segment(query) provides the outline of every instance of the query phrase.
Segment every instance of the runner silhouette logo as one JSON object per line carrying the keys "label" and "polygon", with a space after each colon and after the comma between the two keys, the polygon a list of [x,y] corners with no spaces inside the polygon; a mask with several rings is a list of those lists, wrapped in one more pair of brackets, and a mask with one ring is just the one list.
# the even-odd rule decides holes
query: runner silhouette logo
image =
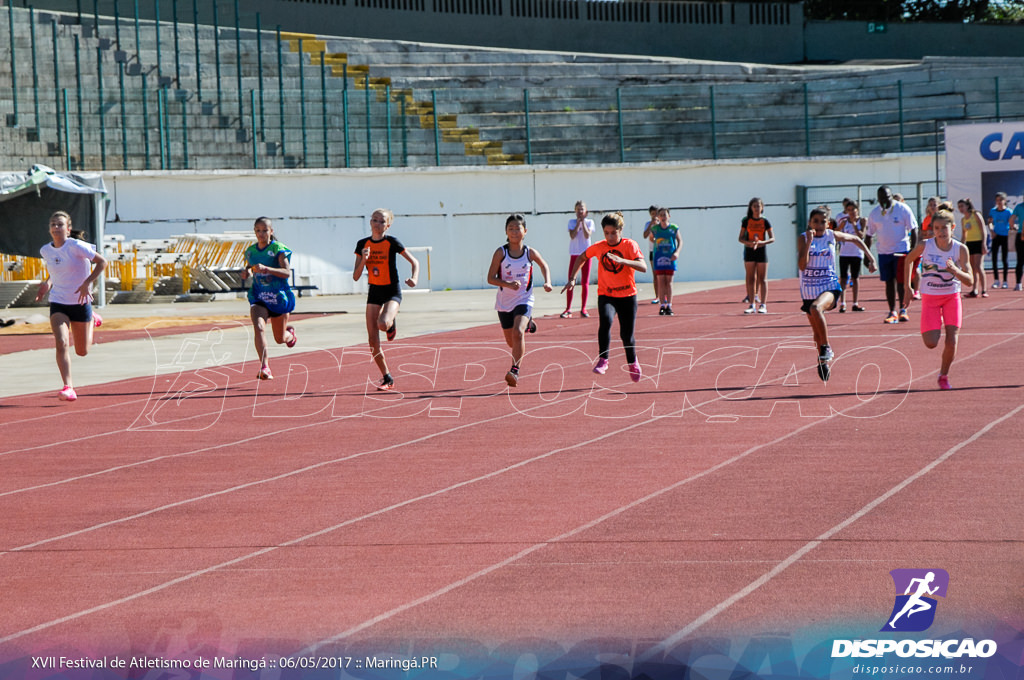
{"label": "runner silhouette logo", "polygon": [[897,569],[890,572],[893,579],[896,594],[894,606],[886,624],[880,631],[918,632],[927,630],[933,623],[937,607],[936,597],[945,597],[949,583],[949,573],[941,569]]}
{"label": "runner silhouette logo", "polygon": [[619,273],[624,268],[623,264],[616,262],[609,258],[609,255],[614,255],[622,258],[624,254],[617,249],[611,248],[601,256],[601,266],[606,270],[614,274]]}

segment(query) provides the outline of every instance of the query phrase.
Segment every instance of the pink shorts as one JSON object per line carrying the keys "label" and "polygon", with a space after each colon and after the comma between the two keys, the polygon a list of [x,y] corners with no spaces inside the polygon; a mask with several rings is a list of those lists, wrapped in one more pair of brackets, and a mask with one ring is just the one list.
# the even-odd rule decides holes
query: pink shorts
{"label": "pink shorts", "polygon": [[962,327],[962,302],[959,293],[937,295],[923,294],[921,302],[920,323],[922,333],[931,331],[940,330],[945,326],[952,326],[958,328]]}

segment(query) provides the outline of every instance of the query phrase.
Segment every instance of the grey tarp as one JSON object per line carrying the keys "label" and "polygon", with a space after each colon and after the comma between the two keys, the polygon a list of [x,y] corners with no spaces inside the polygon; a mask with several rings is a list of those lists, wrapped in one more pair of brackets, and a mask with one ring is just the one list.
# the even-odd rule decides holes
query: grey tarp
{"label": "grey tarp", "polygon": [[106,191],[101,174],[59,173],[45,166],[36,165],[27,173],[0,174],[0,252],[15,255],[38,257],[40,248],[50,240],[48,225],[51,214],[61,209],[71,215],[73,228],[85,232],[84,240],[100,246],[98,239],[102,236],[104,215],[98,214],[106,201],[97,201],[97,194],[105,196]]}

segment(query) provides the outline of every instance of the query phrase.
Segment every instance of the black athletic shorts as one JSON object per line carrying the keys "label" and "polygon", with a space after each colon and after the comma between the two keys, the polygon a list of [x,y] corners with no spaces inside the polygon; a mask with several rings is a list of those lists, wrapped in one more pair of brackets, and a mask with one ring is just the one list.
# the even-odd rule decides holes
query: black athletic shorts
{"label": "black athletic shorts", "polygon": [[398,284],[388,285],[382,286],[370,284],[368,293],[367,304],[383,306],[388,302],[393,300],[400,304],[402,300],[402,294],[401,289]]}

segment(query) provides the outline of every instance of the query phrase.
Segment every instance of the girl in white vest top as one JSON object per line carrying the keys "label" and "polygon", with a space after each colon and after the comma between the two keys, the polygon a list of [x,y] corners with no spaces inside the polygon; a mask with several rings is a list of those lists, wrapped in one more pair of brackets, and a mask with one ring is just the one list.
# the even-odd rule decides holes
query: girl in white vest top
{"label": "girl in white vest top", "polygon": [[934,237],[917,244],[905,260],[906,276],[904,280],[910,282],[909,273],[915,259],[921,257],[921,272],[920,291],[922,295],[921,332],[924,343],[930,350],[937,346],[945,325],[946,336],[938,379],[939,389],[951,390],[948,373],[957,351],[958,337],[962,322],[962,309],[961,292],[962,286],[973,286],[974,280],[968,249],[964,244],[952,238],[955,219],[951,212],[938,211],[931,221],[931,227]]}
{"label": "girl in white vest top", "polygon": [[825,312],[835,308],[841,292],[837,271],[836,242],[852,242],[864,253],[869,272],[874,272],[876,268],[874,257],[858,236],[828,228],[828,216],[823,208],[816,208],[810,212],[808,229],[798,237],[798,267],[800,271],[800,292],[803,302],[801,309],[807,316],[818,352],[818,375],[826,383],[830,377],[830,363],[835,356],[829,342]]}
{"label": "girl in white vest top", "polygon": [[520,365],[525,352],[525,332],[536,332],[536,324],[531,320],[534,301],[533,264],[538,264],[544,279],[543,289],[548,292],[552,291],[549,267],[538,251],[525,245],[526,223],[523,214],[515,213],[507,218],[505,228],[507,243],[494,252],[487,279],[488,284],[498,287],[495,306],[506,342],[511,350],[513,362],[504,379],[510,387],[518,386]]}

